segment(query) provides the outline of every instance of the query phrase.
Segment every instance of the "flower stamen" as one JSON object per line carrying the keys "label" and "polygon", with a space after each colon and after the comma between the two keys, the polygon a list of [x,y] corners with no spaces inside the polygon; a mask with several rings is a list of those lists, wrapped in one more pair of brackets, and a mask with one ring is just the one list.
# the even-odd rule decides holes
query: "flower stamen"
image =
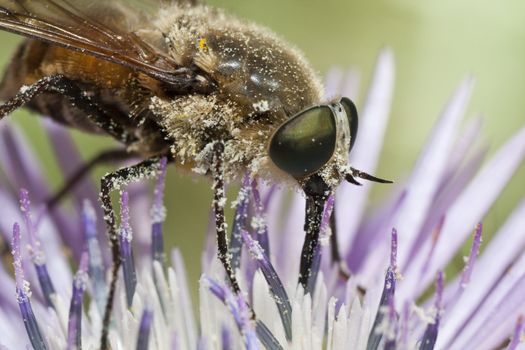
{"label": "flower stamen", "polygon": [[136,287],[137,281],[136,273],[134,263],[132,245],[131,247],[132,235],[132,230],[129,221],[129,198],[128,193],[124,191],[121,196],[121,219],[119,233],[120,246],[122,263],[126,294],[126,298],[128,307],[131,307]]}

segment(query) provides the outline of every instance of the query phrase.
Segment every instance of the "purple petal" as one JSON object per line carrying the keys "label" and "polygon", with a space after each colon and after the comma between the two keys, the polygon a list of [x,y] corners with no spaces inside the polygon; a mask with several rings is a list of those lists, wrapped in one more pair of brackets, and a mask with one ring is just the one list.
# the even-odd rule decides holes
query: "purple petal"
{"label": "purple petal", "polygon": [[381,342],[384,333],[380,330],[380,326],[382,325],[385,314],[385,310],[388,306],[389,300],[393,299],[395,294],[396,278],[395,273],[389,266],[385,277],[383,290],[380,301],[378,310],[376,314],[375,319],[369,334],[367,345],[367,350],[377,350]]}
{"label": "purple petal", "polygon": [[[449,181],[445,184],[442,184],[434,200],[429,213],[423,225],[418,234],[417,240],[414,242],[412,250],[410,253],[410,259],[413,258],[424,243],[429,237],[429,233],[432,232],[432,228],[439,224],[439,222],[453,203],[459,197],[463,190],[473,178],[476,173],[478,172],[487,153],[487,148],[483,148],[472,157],[462,169],[458,170],[453,178],[443,181]],[[429,257],[426,262],[430,262]]]}
{"label": "purple petal", "polygon": [[[473,79],[466,79],[455,92],[436,124],[424,148],[419,157],[415,167],[407,184],[407,196],[394,224],[399,230],[403,244],[400,248],[399,257],[399,262],[402,272],[406,269],[410,252],[432,204],[446,169],[459,125],[463,117],[471,95],[473,84]],[[434,276],[436,271],[432,271],[430,276]]]}
{"label": "purple petal", "polygon": [[426,260],[422,267],[420,272],[420,276],[421,276],[426,274],[431,260],[433,256],[435,251],[435,247],[439,239],[444,222],[447,219],[443,215],[437,225],[432,232],[431,240],[432,244]]}
{"label": "purple petal", "polygon": [[391,243],[390,262],[390,266],[395,272],[397,269],[397,267],[398,237],[397,231],[394,227],[392,230]]}
{"label": "purple petal", "polygon": [[386,334],[385,339],[384,346],[383,350],[396,350],[397,348],[396,342],[398,330],[398,316],[395,309],[394,303],[394,299],[392,296],[388,301],[388,308],[387,312],[388,322],[389,334]]}
{"label": "purple petal", "polygon": [[82,319],[82,306],[84,293],[88,278],[87,274],[88,264],[88,256],[86,252],[82,255],[78,271],[73,282],[73,291],[70,305],[68,325],[67,342],[67,349],[69,350],[82,348],[81,341]]}
{"label": "purple petal", "polygon": [[227,306],[234,319],[239,330],[243,336],[246,349],[251,350],[258,349],[255,332],[255,328],[250,316],[251,312],[247,307],[247,303],[241,294],[235,296],[228,287],[222,286],[212,279],[207,277],[203,277],[202,281],[207,284],[209,290]]}
{"label": "purple petal", "polygon": [[254,241],[244,229],[242,232],[241,230],[242,237],[251,255],[256,261],[264,276],[270,288],[271,293],[279,312],[287,340],[292,340],[292,309],[290,301],[281,281],[264,251],[255,240]]}
{"label": "purple petal", "polygon": [[[439,346],[446,346],[451,349],[462,349],[470,345],[474,346],[480,342],[486,344],[486,348],[491,348],[488,344],[493,343],[494,347],[511,334],[515,319],[518,317],[525,308],[525,303],[522,296],[525,292],[525,254],[522,254],[520,257],[510,268],[508,267],[497,283],[491,287],[490,293],[486,296],[484,301],[477,303],[472,316],[469,316],[468,322],[463,321],[455,330],[449,329],[448,324],[453,318],[444,325],[447,327],[447,337],[438,338]],[[473,282],[464,294],[461,303],[467,303],[468,291],[472,290]],[[483,274],[478,265],[476,270]],[[496,256],[502,256],[501,252]],[[497,260],[492,257],[492,261]],[[485,331],[490,328],[490,332]]]}
{"label": "purple petal", "polygon": [[19,306],[21,314],[29,339],[35,350],[46,350],[47,346],[39,327],[32,308],[30,300],[28,295],[29,287],[24,278],[24,273],[22,263],[20,248],[20,230],[19,225],[15,223],[13,227],[13,238],[12,245],[13,249],[12,253],[14,262],[13,263],[15,273],[16,287],[16,296]]}
{"label": "purple petal", "polygon": [[47,198],[49,194],[49,188],[47,183],[44,179],[39,161],[34,155],[25,137],[17,128],[3,126],[0,131],[1,133],[0,142],[2,145],[0,148],[0,163],[10,182],[13,189],[25,188],[29,189],[37,202],[41,202]]}
{"label": "purple petal", "polygon": [[254,323],[251,318],[251,311],[248,307],[247,303],[242,294],[238,294],[235,298],[237,303],[237,307],[242,318],[241,320],[242,324],[241,328],[243,332],[245,339],[246,350],[258,350],[259,348],[257,341],[257,338],[254,325],[251,325]]}
{"label": "purple petal", "polygon": [[18,307],[13,297],[13,290],[16,290],[16,284],[12,277],[12,274],[7,272],[5,267],[0,263],[0,286],[3,286],[0,289],[0,316],[4,315],[4,316],[8,313],[14,313],[16,310],[16,314],[18,314]]}
{"label": "purple petal", "polygon": [[171,340],[171,345],[170,349],[173,350],[179,350],[179,343],[177,333],[174,332],[172,335]]}
{"label": "purple petal", "polygon": [[[477,330],[477,335],[469,340],[466,344],[471,344],[476,348],[480,348],[485,347],[489,349],[495,348],[504,341],[508,339],[509,335],[512,334],[512,329],[515,321],[522,313],[525,308],[525,304],[523,297],[525,290],[525,276],[512,287],[508,294],[504,296],[496,306],[492,310],[488,318],[483,321],[481,329]],[[492,330],[487,333],[486,330]]]}
{"label": "purple petal", "polygon": [[[371,287],[377,283],[381,283],[381,277],[385,268],[388,264],[387,258],[391,251],[391,241],[386,238],[391,231],[394,219],[406,196],[406,192],[402,192],[393,197],[394,201],[389,202],[374,215],[359,229],[358,244],[351,249],[352,254],[346,257],[350,270],[356,274],[360,283],[365,287]],[[368,243],[364,238],[368,236]],[[360,250],[354,249],[358,247],[362,248]],[[362,234],[360,233],[367,233],[367,235]]]}
{"label": "purple petal", "polygon": [[149,346],[149,337],[153,322],[153,311],[147,308],[143,312],[141,318],[137,340],[137,345],[136,350],[148,350]]}
{"label": "purple petal", "polygon": [[29,298],[23,294],[19,289],[17,292],[19,300],[19,305],[22,319],[23,319],[27,334],[34,349],[35,350],[47,350],[47,346],[39,327],[30,302]]}
{"label": "purple petal", "polygon": [[54,308],[54,304],[51,297],[56,294],[53,284],[49,275],[46,263],[46,257],[41,247],[41,243],[36,234],[34,226],[31,218],[31,214],[29,196],[27,190],[21,188],[20,193],[20,202],[25,224],[29,239],[30,245],[29,247],[32,260],[36,270],[39,283],[46,301],[48,307]]}
{"label": "purple petal", "polygon": [[507,350],[515,350],[520,342],[521,342],[521,338],[523,329],[523,322],[524,324],[523,316],[519,316],[517,321],[516,324],[513,335],[509,344],[506,349]]}
{"label": "purple petal", "polygon": [[326,202],[321,221],[320,228],[320,237],[328,241],[329,237],[327,234],[327,230],[332,212],[334,204],[334,198],[333,196],[329,196]]}
{"label": "purple petal", "polygon": [[121,197],[121,220],[119,234],[120,247],[126,294],[127,303],[128,307],[131,307],[136,287],[137,281],[136,273],[134,264],[133,253],[131,243],[133,235],[131,227],[129,223],[129,202],[128,193],[124,190]]}
{"label": "purple petal", "polygon": [[[32,195],[36,203],[43,203],[49,196],[50,192],[48,182],[44,179],[42,168],[37,158],[31,150],[26,139],[18,129],[13,127],[2,127],[0,130],[0,164],[2,169],[6,174],[12,189],[16,192],[21,188],[26,188]],[[65,214],[57,209],[49,214],[58,228],[58,232],[61,236],[64,242],[68,242],[69,246],[72,250],[76,257],[80,257],[82,249],[77,231],[74,224]]]}
{"label": "purple petal", "polygon": [[153,215],[153,222],[161,221],[165,221],[165,215],[161,209],[164,205],[165,180],[166,176],[167,166],[167,157],[162,157],[159,162],[159,167],[157,175],[157,179],[155,188],[154,193],[154,205],[156,209],[160,209],[159,212],[154,212],[154,214],[160,214],[158,215]]}
{"label": "purple petal", "polygon": [[[477,268],[471,273],[469,288],[466,289],[461,297],[455,304],[461,306],[447,311],[446,317],[447,321],[443,326],[440,338],[440,343],[451,341],[451,338],[478,308],[498,280],[505,274],[508,267],[522,252],[522,248],[525,244],[525,235],[517,228],[521,227],[525,227],[525,200],[521,203],[502,227],[494,236],[490,241],[477,263]],[[458,277],[448,288],[454,292],[459,288],[460,281]],[[500,253],[505,251],[505,255]]]}
{"label": "purple petal", "polygon": [[167,158],[163,157],[160,161],[159,171],[157,176],[157,180],[154,192],[154,202],[151,210],[152,224],[152,240],[151,245],[153,261],[159,261],[163,266],[165,263],[164,243],[162,231],[162,226],[166,218],[166,209],[163,201],[165,186],[165,181],[167,162]]}
{"label": "purple petal", "polygon": [[[67,129],[48,118],[42,118],[42,125],[46,130],[55,155],[66,179],[73,175],[80,167],[84,165],[84,161],[77,148]],[[72,192],[78,201],[88,199],[94,203],[97,199],[98,189],[88,175],[72,189]]]}
{"label": "purple petal", "polygon": [[[420,281],[406,279],[401,290],[409,296],[419,295],[429,284],[431,275],[447,264],[466,239],[470,230],[487,211],[503,189],[525,156],[525,128],[523,128],[510,140],[505,144],[467,187],[447,212],[447,219],[443,228],[441,237],[436,247],[436,251],[428,274]],[[425,258],[421,253],[411,262],[412,268],[417,268]],[[421,252],[427,252],[429,248],[421,247]],[[405,276],[413,276],[408,269]],[[405,291],[404,287],[411,288]]]}
{"label": "purple petal", "polygon": [[[151,217],[151,210],[152,204],[150,186],[144,181],[131,183],[126,187],[129,197],[129,201],[134,204],[130,208],[130,226],[133,227],[135,233],[134,238],[134,248],[135,256],[138,257],[138,264],[144,264],[151,263],[152,242],[152,236],[151,232],[152,228]],[[104,240],[107,241],[107,236]]]}
{"label": "purple petal", "polygon": [[187,343],[193,347],[197,342],[198,335],[197,334],[197,328],[193,312],[191,296],[189,292],[190,288],[188,284],[186,273],[186,269],[180,250],[176,248],[172,250],[171,259],[171,265],[174,270],[177,283],[179,290],[183,317],[185,321],[185,332]]}
{"label": "purple petal", "polygon": [[259,191],[258,186],[256,179],[254,179],[251,184],[251,189],[254,200],[254,207],[255,211],[254,215],[252,219],[252,226],[255,222],[255,230],[256,238],[265,252],[267,256],[271,256],[267,224],[266,223],[264,212],[264,208]]}
{"label": "purple petal", "polygon": [[408,348],[409,334],[410,309],[410,304],[406,301],[403,306],[400,322],[399,341],[399,348],[402,349]]}
{"label": "purple petal", "polygon": [[391,238],[391,250],[390,265],[387,270],[385,277],[383,290],[373,325],[369,335],[367,346],[367,350],[377,350],[383,337],[383,333],[380,329],[385,316],[385,311],[392,307],[396,288],[397,252],[397,231],[393,228]]}
{"label": "purple petal", "polygon": [[[213,210],[210,210],[208,216],[208,223],[206,233],[205,246],[201,258],[202,274],[210,274],[215,257],[217,253],[217,247],[215,233],[215,219]],[[235,239],[232,235],[232,240]],[[232,267],[233,265],[233,258],[232,260]],[[233,254],[231,250],[229,251]]]}
{"label": "purple petal", "polygon": [[290,206],[286,212],[285,222],[282,230],[280,230],[280,243],[276,247],[277,250],[275,267],[279,269],[278,274],[284,281],[295,280],[298,278],[299,264],[300,254],[305,235],[303,227],[305,218],[305,197],[293,191]]}
{"label": "purple petal", "polygon": [[24,289],[24,270],[22,264],[21,249],[20,228],[18,223],[14,223],[12,231],[12,250],[14,271],[15,273],[16,288],[22,290]]}
{"label": "purple petal", "polygon": [[263,322],[259,320],[257,320],[256,325],[256,333],[258,338],[267,350],[268,349],[283,350],[283,348],[275,337]]}
{"label": "purple petal", "polygon": [[[2,209],[2,215],[0,215],[0,228],[5,240],[12,239],[7,234],[12,232],[12,226],[14,221],[23,223],[24,219],[21,213],[17,199],[0,189],[0,206]],[[62,244],[59,238],[54,234],[49,220],[46,220],[45,225],[41,225],[41,233],[47,244],[42,248],[46,249],[47,255],[62,257],[63,255]],[[71,284],[69,267],[65,264],[63,259],[59,258],[48,261],[51,273],[54,277],[58,275],[60,277],[54,281],[58,283],[59,290],[68,290]],[[26,272],[26,278],[33,284],[39,284],[35,269],[31,269]],[[37,288],[33,291],[33,295],[39,300],[43,300],[43,296],[41,293],[41,288]],[[22,245],[26,248],[29,244],[29,238],[27,234],[22,237]],[[32,263],[31,259],[23,255],[22,260],[27,263]]]}
{"label": "purple petal", "polygon": [[482,122],[481,118],[475,118],[470,120],[469,120],[467,125],[453,147],[454,151],[450,156],[447,163],[447,168],[442,178],[442,182],[438,193],[440,193],[445,185],[451,180],[461,167],[462,163],[467,159],[467,155],[472,148],[475,141],[479,138]]}
{"label": "purple petal", "polygon": [[224,325],[222,325],[221,330],[221,340],[222,350],[231,350],[232,348],[232,336],[228,327]]}
{"label": "purple petal", "polygon": [[435,345],[438,334],[439,328],[440,316],[442,308],[443,282],[443,273],[439,271],[436,284],[436,299],[435,304],[436,314],[434,318],[434,322],[427,325],[426,329],[423,335],[419,348],[421,350],[433,350]]}
{"label": "purple petal", "polygon": [[[232,231],[230,246],[230,252],[232,255],[231,261],[232,267],[235,270],[239,269],[241,264],[242,242],[241,231],[247,229],[248,205],[249,207],[251,189],[250,184],[250,177],[248,173],[243,176],[241,188],[238,193],[237,202]],[[215,247],[215,237],[212,241]]]}
{"label": "purple petal", "polygon": [[92,296],[97,304],[99,312],[103,313],[105,307],[106,291],[105,271],[103,257],[97,234],[96,213],[90,201],[86,199],[83,203],[81,216],[84,229],[84,233],[89,264],[88,271],[92,286],[93,287]]}
{"label": "purple petal", "polygon": [[334,196],[329,196],[326,202],[323,210],[323,214],[321,220],[319,238],[319,243],[316,248],[314,252],[314,257],[311,270],[311,274],[308,281],[307,288],[307,292],[313,295],[315,291],[317,278],[320,269],[322,257],[322,252],[326,249],[330,242],[330,233],[327,229],[330,221],[334,204]]}
{"label": "purple petal", "polygon": [[483,227],[480,222],[476,227],[472,245],[470,254],[461,276],[460,285],[464,288],[470,281],[471,276],[480,248],[482,236]]}
{"label": "purple petal", "polygon": [[[41,118],[41,122],[46,131],[50,142],[53,148],[54,154],[56,158],[64,176],[64,180],[71,178],[76,171],[86,163],[80,154],[68,130],[63,126],[55,122],[49,118]],[[92,180],[90,176],[85,176],[71,189],[71,193],[74,197],[76,203],[82,203],[82,201],[87,199],[94,203],[98,203],[98,191],[97,187]],[[106,240],[105,231],[106,229],[105,224],[101,219],[97,223],[97,232],[99,232],[99,240]],[[97,216],[102,218],[102,212],[101,208],[97,207]],[[69,217],[72,214],[68,213]],[[74,237],[78,239],[77,235]]]}

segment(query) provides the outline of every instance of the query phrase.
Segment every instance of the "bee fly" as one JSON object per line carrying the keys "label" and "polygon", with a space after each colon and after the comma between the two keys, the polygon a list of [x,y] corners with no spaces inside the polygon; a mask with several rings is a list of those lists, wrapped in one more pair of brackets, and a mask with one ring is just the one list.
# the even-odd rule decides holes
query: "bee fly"
{"label": "bee fly", "polygon": [[301,187],[306,197],[305,243],[302,250],[299,283],[306,288],[318,242],[321,218],[326,199],[343,178],[357,185],[356,177],[378,182],[387,182],[355,169],[348,164],[348,155],[356,138],[358,123],[356,107],[348,98],[322,103],[322,88],[317,76],[299,51],[266,29],[230,16],[221,11],[190,1],[151,1],[139,10],[123,2],[68,0],[0,0],[0,28],[29,37],[21,45],[8,68],[0,88],[0,98],[6,101],[0,108],[0,118],[23,106],[66,125],[90,132],[107,134],[124,144],[125,150],[110,150],[100,155],[79,171],[55,198],[55,202],[86,172],[97,163],[140,155],[144,159],[141,163],[115,171],[102,178],[100,195],[113,255],[111,283],[104,318],[101,348],[108,348],[108,332],[116,279],[120,262],[115,220],[110,193],[121,185],[139,178],[156,175],[160,157],[166,157],[179,166],[210,177],[213,181],[215,218],[219,255],[234,292],[241,290],[231,267],[224,218],[224,182],[233,180],[246,171],[272,182],[287,182]]}

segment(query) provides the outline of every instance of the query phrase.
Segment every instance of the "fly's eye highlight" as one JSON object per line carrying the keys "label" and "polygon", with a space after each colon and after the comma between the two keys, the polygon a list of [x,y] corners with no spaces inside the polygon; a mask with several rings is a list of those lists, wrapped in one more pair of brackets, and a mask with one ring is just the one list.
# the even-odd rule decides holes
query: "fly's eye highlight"
{"label": "fly's eye highlight", "polygon": [[269,156],[277,167],[296,178],[302,178],[316,172],[326,164],[331,158],[335,151],[337,136],[336,120],[332,110],[327,106],[317,106],[301,112],[291,118],[279,127],[271,139],[269,147]]}
{"label": "fly's eye highlight", "polygon": [[353,102],[347,97],[343,97],[340,101],[340,104],[344,107],[349,123],[351,140],[350,141],[350,145],[349,152],[352,148],[356,140],[358,127],[358,115],[357,110]]}

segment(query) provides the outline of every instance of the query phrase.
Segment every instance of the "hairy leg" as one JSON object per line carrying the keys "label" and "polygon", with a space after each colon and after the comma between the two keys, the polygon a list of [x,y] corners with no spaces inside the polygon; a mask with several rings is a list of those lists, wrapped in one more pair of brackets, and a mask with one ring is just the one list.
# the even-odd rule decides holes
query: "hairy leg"
{"label": "hairy leg", "polygon": [[81,166],[71,175],[57,192],[50,198],[46,202],[48,208],[52,209],[86,176],[98,165],[111,162],[118,162],[128,160],[137,157],[137,154],[129,152],[125,149],[121,148],[117,148],[103,151]]}
{"label": "hairy leg", "polygon": [[213,149],[213,188],[214,194],[213,205],[215,216],[216,233],[218,248],[218,256],[225,269],[232,288],[235,293],[240,293],[240,287],[231,264],[231,255],[228,248],[228,242],[224,211],[224,205],[226,200],[223,175],[223,158],[224,146],[222,142],[215,142]]}
{"label": "hairy leg", "polygon": [[339,273],[341,277],[345,279],[349,279],[351,275],[350,271],[345,261],[341,256],[339,249],[339,245],[337,232],[336,221],[336,208],[334,202],[334,207],[331,214],[330,221],[330,225],[331,233],[330,237],[331,253],[331,259],[333,264],[337,264],[339,268]]}
{"label": "hairy leg", "polygon": [[329,193],[328,187],[320,177],[314,176],[307,182],[303,188],[306,196],[305,221],[304,227],[305,233],[305,240],[302,249],[300,267],[299,282],[306,292],[309,290],[309,283],[313,273],[312,268],[316,252],[318,248],[321,223],[324,209]]}
{"label": "hairy leg", "polygon": [[129,133],[111,117],[101,105],[85,94],[75,81],[62,75],[56,75],[43,78],[31,85],[22,88],[17,95],[0,106],[0,119],[26,104],[36,96],[45,93],[55,93],[67,97],[71,104],[86,113],[87,117],[92,122],[107,133],[125,144],[130,144],[135,140],[135,136]]}
{"label": "hairy leg", "polygon": [[103,319],[103,325],[101,339],[101,349],[109,349],[108,337],[117,277],[119,268],[121,264],[120,251],[115,216],[110,195],[114,190],[118,190],[123,186],[129,183],[147,178],[155,177],[159,169],[159,158],[155,157],[132,166],[120,169],[103,177],[101,183],[100,201],[102,202],[102,207],[104,214],[104,219],[107,225],[113,263],[111,270],[111,277],[107,301]]}

